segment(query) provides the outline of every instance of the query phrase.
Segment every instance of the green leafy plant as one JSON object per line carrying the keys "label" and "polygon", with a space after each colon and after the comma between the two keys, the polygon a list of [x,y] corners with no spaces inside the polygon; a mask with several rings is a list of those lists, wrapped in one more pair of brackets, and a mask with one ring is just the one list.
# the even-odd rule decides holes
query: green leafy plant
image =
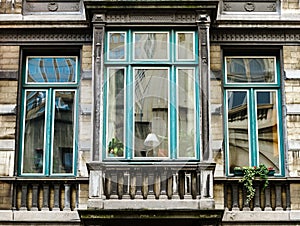
{"label": "green leafy plant", "polygon": [[256,166],[250,167],[243,167],[243,177],[240,182],[243,183],[244,186],[246,190],[247,194],[246,202],[248,203],[252,200],[255,195],[255,190],[253,182],[255,178],[255,177],[259,177],[261,180],[263,184],[263,189],[265,189],[269,184],[268,179],[269,169],[263,164],[262,164],[257,167]]}
{"label": "green leafy plant", "polygon": [[109,142],[108,149],[108,156],[111,157],[119,157],[123,156],[124,148],[124,146],[122,142],[116,138],[111,138],[113,139]]}

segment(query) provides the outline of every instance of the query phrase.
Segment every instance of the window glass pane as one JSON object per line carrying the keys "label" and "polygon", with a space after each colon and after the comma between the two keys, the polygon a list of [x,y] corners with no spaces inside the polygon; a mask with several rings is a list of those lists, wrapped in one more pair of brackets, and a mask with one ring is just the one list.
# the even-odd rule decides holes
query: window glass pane
{"label": "window glass pane", "polygon": [[177,59],[180,60],[194,60],[194,33],[180,32],[181,33],[177,33],[177,53]]}
{"label": "window glass pane", "polygon": [[228,139],[228,147],[227,145],[229,156],[229,167],[230,173],[234,173],[233,172],[234,167],[239,166],[249,166],[249,140],[248,129],[249,125],[248,120],[248,103],[247,105],[248,100],[246,91],[227,91],[227,106],[228,110],[227,115],[227,125],[228,133],[227,131]]}
{"label": "window glass pane", "polygon": [[56,83],[67,82],[72,83],[76,82],[76,57],[29,57],[27,64],[27,72],[26,83]]}
{"label": "window glass pane", "polygon": [[45,111],[47,94],[46,91],[25,91],[25,122],[23,125],[24,136],[23,137],[24,141],[23,146],[23,173],[43,173],[44,159],[45,137]]}
{"label": "window glass pane", "polygon": [[179,139],[178,146],[179,144],[179,157],[195,157],[195,131],[196,133],[195,126],[195,103],[194,105],[195,97],[194,86],[195,88],[194,69],[178,69],[178,109],[179,133],[178,135]]}
{"label": "window glass pane", "polygon": [[124,60],[125,58],[125,32],[115,32],[113,33],[109,33],[108,36],[109,41],[108,43],[109,55],[108,55],[110,60]]}
{"label": "window glass pane", "polygon": [[227,72],[226,82],[231,83],[275,83],[275,58],[226,58]]}
{"label": "window glass pane", "polygon": [[52,146],[53,152],[52,157],[53,169],[53,173],[73,173],[73,165],[74,143],[74,111],[75,91],[55,91],[55,106],[54,121],[53,148]]}
{"label": "window glass pane", "polygon": [[135,114],[134,118],[135,124],[135,141],[135,157],[169,157],[168,144],[168,114],[169,110],[168,103],[168,69],[135,69]]}
{"label": "window glass pane", "polygon": [[124,94],[125,96],[124,89],[124,80],[125,78],[124,69],[116,69],[110,68],[108,71],[108,85],[107,108],[107,145],[106,145],[108,157],[123,157],[124,155],[124,113],[125,109]]}
{"label": "window glass pane", "polygon": [[271,92],[263,91],[256,92],[257,108],[256,116],[257,118],[258,140],[259,150],[259,163],[264,164],[269,167],[273,167],[279,173],[279,146],[278,121],[277,100],[275,91],[269,91]]}
{"label": "window glass pane", "polygon": [[134,59],[137,60],[165,60],[169,59],[168,53],[169,53],[168,33],[164,32],[158,33],[151,32],[147,33],[140,33],[136,32],[135,34],[134,32]]}

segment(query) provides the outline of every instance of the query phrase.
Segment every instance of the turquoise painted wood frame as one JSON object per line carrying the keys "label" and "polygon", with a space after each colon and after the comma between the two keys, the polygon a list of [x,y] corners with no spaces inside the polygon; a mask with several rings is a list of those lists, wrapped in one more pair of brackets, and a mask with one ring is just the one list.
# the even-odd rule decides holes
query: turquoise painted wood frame
{"label": "turquoise painted wood frame", "polygon": [[[232,56],[224,57],[223,80],[224,98],[223,102],[224,106],[224,129],[225,151],[225,172],[227,176],[233,176],[233,167],[230,162],[230,152],[229,148],[230,142],[228,114],[229,114],[229,99],[233,92],[243,93],[245,96],[246,104],[244,101],[244,106],[246,106],[248,121],[247,123],[248,127],[248,136],[249,148],[248,165],[237,166],[241,167],[248,166],[257,166],[261,164],[260,157],[260,153],[258,128],[259,124],[258,116],[258,102],[259,102],[258,93],[269,93],[269,97],[272,93],[275,100],[272,101],[276,108],[277,113],[276,118],[277,129],[276,130],[277,136],[277,142],[278,162],[275,166],[279,168],[274,176],[285,176],[284,165],[284,150],[283,133],[282,112],[282,101],[280,67],[280,63],[278,58],[274,56],[255,56]],[[228,70],[227,60],[236,59],[271,59],[274,63],[274,79],[270,79],[270,82],[267,81],[251,82],[244,81],[240,82],[233,82],[228,79]]]}
{"label": "turquoise painted wood frame", "polygon": [[[176,30],[172,29],[168,30],[129,30],[108,30],[105,35],[104,56],[104,65],[105,63],[103,90],[103,121],[101,126],[102,142],[102,151],[103,161],[139,161],[143,162],[152,161],[197,161],[201,158],[200,153],[200,100],[199,93],[200,85],[199,83],[200,79],[195,79],[199,76],[198,69],[198,33],[194,30]],[[135,79],[134,72],[139,69],[168,70],[168,134],[169,138],[168,145],[169,152],[167,157],[137,157],[134,153],[134,123]],[[192,70],[194,79],[194,121],[195,125],[194,138],[194,153],[193,157],[180,157],[178,149],[178,99],[178,74],[180,69]],[[124,113],[124,153],[119,156],[110,156],[108,149],[109,138],[108,137],[108,112],[109,82],[109,69],[119,69],[124,71],[124,88],[125,92],[124,97],[125,106]],[[163,54],[141,59],[141,55],[146,56],[147,54],[141,54],[135,49],[139,38],[144,38],[146,34],[157,35],[166,42],[163,50]],[[179,39],[184,39],[184,37],[192,37],[192,43],[190,46],[193,52],[192,57],[188,57],[184,59],[180,57],[178,45]]]}
{"label": "turquoise painted wood frame", "polygon": [[[61,176],[63,177],[76,176],[77,169],[78,143],[78,125],[79,93],[79,73],[80,71],[79,56],[46,56],[28,56],[23,60],[22,75],[21,108],[19,153],[18,160],[19,161],[18,168],[18,176]],[[42,170],[38,172],[23,172],[24,154],[25,124],[26,108],[26,93],[30,92],[43,92],[47,95],[43,97],[43,101],[45,101],[44,134],[43,136],[44,140],[44,145],[40,148],[43,152],[42,162],[43,162]],[[63,150],[65,152],[65,161],[69,163],[66,166],[73,168],[65,172],[54,172],[53,166],[58,157],[54,155],[53,145],[54,135],[54,123],[55,109],[59,106],[61,108],[65,107],[62,102],[58,103],[55,97],[55,93],[73,93],[73,113],[72,117],[73,123],[73,128],[72,153],[70,157],[70,150]],[[29,81],[28,78],[28,65],[29,59],[36,59],[45,62],[45,59],[55,62],[56,71],[46,70],[43,72],[39,71],[43,66],[40,68],[35,68],[37,72],[36,76]],[[67,60],[65,59],[73,61],[73,63],[69,62],[69,66],[65,66],[70,68],[75,71],[66,71],[61,64],[56,62]],[[51,81],[46,79],[52,76]]]}

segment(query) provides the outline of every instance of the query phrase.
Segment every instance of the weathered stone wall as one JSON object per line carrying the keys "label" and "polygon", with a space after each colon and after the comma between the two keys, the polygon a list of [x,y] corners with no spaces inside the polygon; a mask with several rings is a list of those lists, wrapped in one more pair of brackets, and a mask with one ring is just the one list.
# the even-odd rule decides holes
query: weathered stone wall
{"label": "weathered stone wall", "polygon": [[0,176],[12,176],[14,167],[14,159],[15,139],[16,117],[15,110],[17,103],[17,89],[18,83],[16,80],[17,78],[11,75],[17,73],[19,66],[19,46],[0,46]]}
{"label": "weathered stone wall", "polygon": [[22,11],[22,0],[4,0],[0,1],[0,14],[20,14]]}
{"label": "weathered stone wall", "polygon": [[299,0],[282,0],[282,8],[284,9],[291,10],[295,9],[299,9]]}
{"label": "weathered stone wall", "polygon": [[79,135],[80,139],[79,144],[79,161],[78,172],[79,176],[83,176],[87,177],[88,175],[86,163],[90,161],[90,152],[92,133],[91,135],[92,127],[91,120],[92,98],[92,45],[84,45],[82,49],[82,61],[80,89],[80,102]]}
{"label": "weathered stone wall", "polygon": [[284,58],[285,82],[285,93],[284,93],[286,104],[287,110],[286,125],[287,129],[288,151],[288,170],[287,175],[294,176],[300,176],[300,53],[300,46],[284,46],[283,51]]}
{"label": "weathered stone wall", "polygon": [[222,146],[223,140],[223,120],[222,113],[223,115],[222,104],[223,96],[222,92],[221,77],[222,58],[221,54],[221,50],[220,46],[216,45],[212,45],[210,48],[210,56],[211,78],[211,87],[210,91],[211,103],[211,127],[212,143],[212,147],[214,154],[214,159],[217,163],[215,172],[215,176],[224,176],[224,154]]}

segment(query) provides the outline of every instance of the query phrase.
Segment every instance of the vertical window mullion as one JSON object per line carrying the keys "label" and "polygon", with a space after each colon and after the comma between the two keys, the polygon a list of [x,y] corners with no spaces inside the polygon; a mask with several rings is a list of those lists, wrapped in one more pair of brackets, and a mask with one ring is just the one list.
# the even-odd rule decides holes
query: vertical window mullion
{"label": "vertical window mullion", "polygon": [[48,99],[48,101],[46,107],[46,143],[45,148],[46,146],[45,155],[45,175],[50,175],[50,172],[53,170],[50,170],[50,165],[51,167],[53,163],[49,161],[51,161],[52,152],[52,148],[54,128],[54,116],[53,118],[55,107],[55,103],[53,103],[53,97],[54,93],[53,88],[49,88]]}
{"label": "vertical window mullion", "polygon": [[170,80],[169,89],[169,101],[170,99],[169,106],[170,111],[169,116],[170,114],[169,121],[169,126],[168,130],[170,134],[170,145],[169,143],[170,155],[171,159],[176,159],[177,157],[176,153],[178,148],[177,143],[177,135],[176,137],[177,131],[177,119],[178,121],[176,110],[177,103],[176,94],[176,77],[175,68],[173,65],[170,70],[170,74],[169,76]]}
{"label": "vertical window mullion", "polygon": [[257,145],[258,147],[257,138],[257,132],[256,113],[256,99],[255,101],[256,94],[253,88],[252,87],[249,91],[249,113],[250,131],[250,148],[249,152],[250,156],[250,165],[253,166],[257,166],[258,162],[257,163],[258,155],[258,150]]}
{"label": "vertical window mullion", "polygon": [[126,114],[125,121],[125,150],[126,150],[125,154],[125,158],[129,160],[130,159],[132,159],[133,155],[133,146],[134,140],[133,142],[134,136],[133,132],[134,124],[134,112],[133,114],[134,109],[133,102],[134,104],[133,95],[134,90],[133,81],[133,70],[130,64],[127,68],[127,72],[125,74],[125,91],[126,89],[125,96],[125,116]]}

